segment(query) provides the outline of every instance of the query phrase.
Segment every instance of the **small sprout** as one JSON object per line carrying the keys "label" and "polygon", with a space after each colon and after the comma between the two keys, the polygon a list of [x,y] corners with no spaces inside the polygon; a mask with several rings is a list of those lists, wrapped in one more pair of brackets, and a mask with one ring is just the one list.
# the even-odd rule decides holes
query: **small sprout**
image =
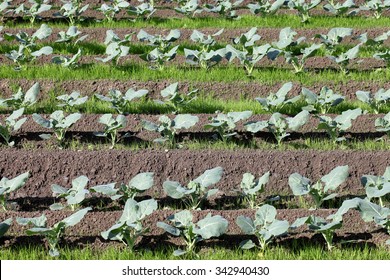
{"label": "small sprout", "polygon": [[[56,184],[53,184],[51,187],[53,194],[58,198],[65,198],[68,206],[70,206],[71,210],[74,211],[80,207],[89,191],[85,188],[90,180],[85,176],[80,176],[72,180],[72,187],[68,189],[63,187]],[[50,210],[61,210],[67,207],[60,203],[55,203],[50,206]]]}
{"label": "small sprout", "polygon": [[58,96],[55,98],[61,103],[57,104],[57,107],[64,108],[64,109],[66,112],[70,112],[75,106],[79,106],[83,104],[87,101],[88,97],[88,96],[81,97],[80,93],[78,91],[74,91],[70,94],[66,94]]}
{"label": "small sprout", "polygon": [[196,89],[186,94],[178,92],[178,83],[175,83],[170,85],[161,91],[161,95],[164,99],[164,101],[157,100],[159,101],[156,101],[161,104],[167,105],[173,109],[173,113],[180,113],[183,109],[187,107],[187,105],[197,98],[196,94],[198,93],[198,90]]}
{"label": "small sprout", "polygon": [[[76,113],[70,114],[67,117],[62,110],[57,110],[50,115],[48,119],[43,118],[41,115],[34,113],[32,117],[35,122],[44,128],[53,130],[53,133],[56,139],[59,146],[63,147],[64,144],[66,131],[76,123],[80,119],[82,115],[80,113]],[[52,135],[48,134],[41,134],[40,137],[45,140],[50,139]]]}
{"label": "small sprout", "polygon": [[255,98],[256,101],[260,103],[264,110],[268,111],[269,112],[279,112],[282,108],[288,104],[292,104],[296,102],[301,98],[298,96],[288,99],[287,98],[288,93],[291,91],[293,84],[290,82],[287,83],[283,84],[281,88],[275,93],[271,92],[268,97],[264,98]]}
{"label": "small sprout", "polygon": [[115,186],[116,183],[109,184],[96,186],[90,189],[93,192],[95,192],[110,196],[111,200],[116,200],[120,198],[125,201],[129,199],[133,199],[140,194],[146,191],[152,187],[154,183],[154,173],[150,172],[143,172],[145,173],[140,173],[135,176],[126,184],[122,183],[119,189],[116,189]]}
{"label": "small sprout", "polygon": [[[287,234],[289,227],[289,222],[285,220],[277,220],[276,217],[277,212],[275,207],[266,204],[260,207],[256,212],[254,221],[250,217],[241,216],[237,216],[236,223],[245,234],[250,235],[255,235],[258,240],[260,249],[265,251],[269,243],[276,237]],[[250,249],[257,246],[255,244],[252,240],[246,240],[240,243],[240,248],[245,249]]]}
{"label": "small sprout", "polygon": [[57,247],[59,242],[63,237],[66,229],[79,223],[84,217],[92,208],[88,207],[78,211],[70,216],[58,222],[51,227],[47,227],[47,219],[44,214],[42,216],[34,218],[16,218],[17,224],[25,226],[30,225],[34,226],[26,231],[27,235],[41,235],[45,236],[48,242],[49,246],[49,255],[52,257],[58,257],[60,254]]}
{"label": "small sprout", "polygon": [[252,133],[256,133],[263,130],[267,128],[269,132],[271,132],[274,136],[277,141],[277,145],[280,146],[282,142],[282,140],[290,135],[287,131],[288,130],[294,131],[298,131],[302,126],[306,124],[308,120],[310,115],[308,111],[303,110],[298,114],[294,117],[284,117],[279,113],[274,113],[271,117],[269,121],[265,121],[251,122],[245,124],[246,130]]}
{"label": "small sprout", "polygon": [[183,129],[188,129],[195,125],[199,120],[198,116],[194,116],[187,114],[178,114],[172,121],[168,116],[162,115],[164,116],[159,117],[159,124],[150,121],[144,120],[141,121],[142,127],[148,131],[159,132],[162,137],[160,138],[154,139],[154,142],[161,143],[169,142],[169,143],[172,148],[176,146],[176,137],[178,133],[178,130]]}
{"label": "small sprout", "polygon": [[37,102],[38,98],[38,95],[40,91],[40,86],[38,82],[31,87],[31,88],[26,91],[26,93],[23,93],[21,87],[18,90],[18,92],[12,95],[11,98],[6,99],[2,99],[0,100],[0,104],[1,106],[5,106],[17,109],[20,109],[25,107],[29,107]]}
{"label": "small sprout", "polygon": [[168,35],[165,36],[161,35],[152,35],[141,29],[137,36],[138,40],[142,42],[149,42],[148,46],[149,45],[155,47],[153,50],[140,56],[144,60],[156,65],[150,67],[153,69],[164,70],[164,63],[172,60],[176,57],[177,51],[179,46],[171,47],[171,43],[179,39],[181,35],[180,30],[176,29],[170,31]]}
{"label": "small sprout", "polygon": [[0,181],[0,206],[4,209],[2,210],[6,211],[6,207],[7,199],[9,194],[16,191],[25,185],[26,182],[29,177],[29,172],[25,172],[25,173],[19,175],[12,179],[7,179],[9,178],[3,177]]}
{"label": "small sprout", "polygon": [[252,111],[244,111],[242,112],[230,112],[226,114],[221,113],[214,117],[209,119],[211,122],[205,125],[205,129],[211,129],[218,133],[219,137],[225,142],[229,140],[229,139],[237,134],[235,130],[237,122],[248,119],[252,115]]}
{"label": "small sprout", "polygon": [[[318,233],[322,234],[326,242],[328,251],[332,250],[334,246],[333,243],[333,239],[335,234],[335,230],[340,229],[342,225],[343,220],[341,215],[331,215],[326,219],[316,216],[312,215],[308,217],[303,217],[296,220],[291,226],[292,229],[298,228],[304,224],[308,224],[310,229]],[[328,222],[327,220],[332,220]]]}
{"label": "small sprout", "polygon": [[125,94],[123,94],[118,90],[113,89],[108,91],[108,96],[104,96],[99,94],[95,94],[95,98],[96,97],[102,101],[106,102],[110,102],[112,106],[111,107],[116,110],[119,114],[122,114],[127,113],[127,109],[130,103],[135,99],[143,97],[147,95],[148,94],[148,90],[144,89],[139,90],[135,90],[131,88],[127,90]]}
{"label": "small sprout", "polygon": [[79,43],[85,40],[89,35],[85,35],[80,37],[80,35],[82,32],[78,30],[79,29],[75,26],[70,26],[66,32],[65,31],[61,31],[58,33],[58,37],[59,39],[54,42],[59,43],[65,43],[75,46]]}
{"label": "small sprout", "polygon": [[365,188],[367,197],[370,202],[372,198],[378,198],[381,207],[384,207],[384,202],[383,204],[382,197],[383,197],[390,193],[390,166],[388,166],[385,171],[384,176],[364,175],[361,178],[361,182],[362,184]]}
{"label": "small sprout", "polygon": [[268,183],[270,175],[270,172],[266,172],[263,176],[257,179],[251,173],[247,173],[243,174],[243,178],[240,184],[241,191],[239,191],[239,195],[241,199],[242,199],[246,206],[248,206],[252,209],[255,209],[258,205],[257,199],[259,194],[264,192],[264,188],[267,183]]}
{"label": "small sprout", "polygon": [[337,116],[333,119],[328,116],[319,116],[320,123],[316,129],[325,129],[328,134],[333,142],[333,143],[340,142],[346,140],[345,137],[339,137],[340,133],[344,133],[347,130],[352,126],[352,120],[354,120],[362,114],[362,110],[358,107],[357,109],[344,111],[342,114]]}
{"label": "small sprout", "polygon": [[217,167],[212,169],[206,170],[202,175],[188,183],[187,187],[183,186],[178,182],[168,180],[163,183],[163,188],[167,195],[172,198],[182,200],[187,207],[194,210],[202,207],[205,201],[210,197],[214,195],[218,192],[218,189],[209,189],[210,186],[215,184],[219,182],[222,176],[223,172],[223,167]]}
{"label": "small sprout", "polygon": [[115,18],[116,14],[118,14],[121,10],[130,6],[129,2],[128,2],[124,0],[109,0],[110,4],[103,3],[100,8],[98,8],[95,10],[102,12],[104,16],[108,22],[112,22]]}
{"label": "small sprout", "polygon": [[331,108],[336,106],[342,102],[345,98],[343,95],[337,94],[332,90],[327,87],[322,87],[318,95],[308,89],[303,87],[301,93],[308,105],[308,106],[301,108],[310,112],[317,112],[323,114],[327,114]]}
{"label": "small sprout", "polygon": [[171,235],[183,238],[185,243],[185,250],[179,249],[173,252],[173,256],[181,256],[186,255],[190,258],[198,258],[196,245],[200,242],[211,238],[212,237],[218,237],[226,233],[228,225],[228,221],[223,217],[218,215],[212,216],[210,212],[207,216],[196,223],[192,223],[193,217],[190,211],[184,210],[168,217],[167,218],[171,225],[161,222],[157,222],[157,227],[161,228]]}
{"label": "small sprout", "polygon": [[151,215],[157,208],[157,202],[153,199],[146,200],[138,202],[132,199],[128,199],[125,204],[124,210],[122,215],[119,219],[111,228],[106,231],[102,232],[101,235],[105,240],[116,240],[122,242],[132,251],[138,238],[140,237],[149,231],[149,229],[143,227],[142,220],[147,216]]}
{"label": "small sprout", "polygon": [[78,67],[79,67],[79,61],[82,55],[82,49],[78,49],[77,53],[70,57],[61,55],[59,56],[55,56],[52,58],[52,62],[55,64],[60,65],[65,68],[74,69]]}
{"label": "small sprout", "polygon": [[312,0],[308,1],[302,0],[291,0],[288,2],[288,6],[291,9],[297,10],[298,13],[301,18],[301,22],[304,23],[308,22],[310,18],[309,11],[313,9],[321,3],[321,0]]}
{"label": "small sprout", "polygon": [[0,135],[6,142],[8,146],[14,146],[14,141],[10,142],[11,134],[16,131],[20,129],[27,119],[26,117],[24,118],[19,118],[23,115],[24,109],[25,108],[22,108],[15,111],[9,116],[5,119],[5,123],[4,125],[0,124]]}
{"label": "small sprout", "polygon": [[369,105],[371,108],[374,114],[378,114],[381,110],[387,103],[390,99],[390,89],[386,90],[382,88],[372,95],[370,91],[357,91],[356,93],[356,97],[361,101]]}
{"label": "small sprout", "polygon": [[118,130],[126,127],[127,123],[126,117],[122,115],[118,115],[115,119],[112,114],[103,114],[99,119],[99,123],[105,125],[104,131],[102,132],[95,132],[94,135],[100,137],[105,137],[110,139],[111,140],[111,144],[110,149],[113,149],[115,145],[120,139],[125,138],[130,136],[129,132],[119,138],[118,134]]}
{"label": "small sprout", "polygon": [[50,10],[52,6],[47,4],[48,2],[49,4],[49,0],[28,0],[29,4],[30,2],[30,7],[26,7],[25,3],[23,3],[13,11],[19,15],[21,13],[24,19],[29,19],[31,25],[32,27],[36,19],[41,19],[40,14],[42,13]]}
{"label": "small sprout", "polygon": [[272,2],[268,0],[260,0],[256,3],[251,3],[247,5],[247,6],[253,14],[257,14],[261,13],[261,15],[265,17],[266,16],[275,14],[284,4],[286,0],[276,0]]}
{"label": "small sprout", "polygon": [[12,223],[13,219],[11,218],[10,218],[0,223],[0,238],[3,237],[10,227]]}
{"label": "small sprout", "polygon": [[344,166],[339,166],[335,168],[328,174],[324,176],[319,180],[316,183],[312,184],[309,178],[304,177],[297,173],[290,175],[289,180],[289,185],[294,195],[299,196],[305,195],[309,194],[313,199],[315,204],[315,208],[320,208],[324,201],[329,200],[334,198],[339,194],[331,192],[336,190],[339,186],[345,182],[349,175],[349,169],[348,165]]}

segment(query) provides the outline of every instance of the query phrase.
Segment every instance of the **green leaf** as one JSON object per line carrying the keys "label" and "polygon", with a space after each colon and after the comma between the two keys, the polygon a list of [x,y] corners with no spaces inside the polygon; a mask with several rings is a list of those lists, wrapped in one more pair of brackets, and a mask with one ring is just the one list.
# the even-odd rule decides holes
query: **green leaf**
{"label": "green leaf", "polygon": [[255,231],[256,229],[251,218],[243,216],[238,216],[236,220],[236,223],[245,234],[255,234]]}
{"label": "green leaf", "polygon": [[195,125],[199,120],[200,119],[196,116],[194,116],[187,114],[180,114],[182,115],[177,115],[174,120],[174,125],[173,125],[175,129],[187,129]]}
{"label": "green leaf", "polygon": [[289,185],[294,195],[299,195],[297,196],[304,195],[305,195],[309,193],[311,188],[310,187],[310,179],[304,177],[297,173],[293,173],[293,174],[289,176]]}
{"label": "green leaf", "polygon": [[176,227],[183,228],[187,228],[191,226],[192,224],[193,215],[192,215],[190,211],[186,210],[184,210],[177,213],[176,213],[168,219],[174,222]]}
{"label": "green leaf", "polygon": [[[3,187],[4,187],[8,189],[5,193],[10,193],[19,189],[24,185],[29,177],[29,172],[24,172],[26,173],[21,174],[14,178],[6,181],[5,182]],[[1,183],[0,185],[1,187]]]}
{"label": "green leaf", "polygon": [[223,168],[221,167],[217,167],[212,169],[207,170],[200,176],[193,181],[196,183],[197,183],[204,188],[207,188],[212,185],[215,184],[220,181],[221,178],[223,173]]}
{"label": "green leaf", "polygon": [[12,218],[9,218],[4,221],[0,223],[0,237],[5,236],[3,235],[7,232],[11,225],[13,220]]}
{"label": "green leaf", "polygon": [[257,246],[255,244],[253,241],[249,239],[250,240],[245,240],[240,243],[239,246],[240,248],[245,250],[247,249],[251,249]]}
{"label": "green leaf", "polygon": [[345,182],[349,175],[349,166],[347,165],[345,166],[339,166],[333,169],[330,173],[326,175],[321,178],[321,181],[325,184],[324,191],[326,193],[330,190],[334,190],[338,187],[343,183]]}
{"label": "green leaf", "polygon": [[152,214],[156,209],[157,211],[158,204],[157,206],[157,201],[153,199],[147,199],[149,200],[144,200],[138,203],[137,216],[138,220],[141,220],[147,216]]}
{"label": "green leaf", "polygon": [[198,234],[204,239],[208,239],[212,237],[218,237],[225,233],[227,229],[228,225],[228,221],[222,217],[218,215],[214,216],[208,216],[205,218],[197,222],[197,226],[194,230],[194,233]]}
{"label": "green leaf", "polygon": [[294,131],[295,131],[299,129],[304,125],[306,124],[309,119],[310,114],[308,111],[304,110],[303,110],[294,117],[292,118],[287,118],[288,128]]}
{"label": "green leaf", "polygon": [[129,184],[130,188],[134,188],[138,190],[143,191],[150,189],[153,185],[154,181],[154,177],[153,179],[154,173],[152,172],[144,172],[146,173],[142,173],[138,174],[132,178],[129,182]]}
{"label": "green leaf", "polygon": [[269,223],[272,223],[275,219],[277,213],[276,208],[270,205],[266,204],[262,206],[256,211],[255,218],[256,216],[255,222],[254,220],[255,225],[265,225]]}
{"label": "green leaf", "polygon": [[87,213],[89,211],[93,209],[91,207],[87,207],[78,211],[70,216],[55,224],[54,227],[55,227],[59,225],[59,223],[64,223],[66,228],[67,227],[73,226],[75,225],[81,221]]}
{"label": "green leaf", "polygon": [[163,184],[163,188],[167,195],[175,199],[179,199],[184,197],[185,195],[185,190],[187,190],[183,188],[179,182],[173,181],[165,181]]}

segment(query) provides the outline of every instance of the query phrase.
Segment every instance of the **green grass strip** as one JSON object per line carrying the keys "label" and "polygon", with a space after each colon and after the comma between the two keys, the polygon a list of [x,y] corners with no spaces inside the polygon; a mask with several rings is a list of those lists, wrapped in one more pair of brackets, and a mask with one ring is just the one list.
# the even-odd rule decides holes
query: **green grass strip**
{"label": "green grass strip", "polygon": [[162,71],[153,70],[149,68],[147,62],[140,64],[125,64],[121,66],[114,67],[108,64],[94,64],[84,65],[74,70],[67,69],[60,66],[49,64],[38,66],[31,66],[21,71],[14,71],[13,66],[9,65],[0,66],[0,77],[11,79],[27,79],[31,80],[44,79],[49,79],[57,81],[74,80],[96,80],[101,79],[124,80],[135,80],[144,81],[168,79],[176,81],[216,82],[255,81],[270,85],[284,81],[298,82],[303,85],[308,86],[322,82],[341,83],[346,85],[351,81],[364,81],[382,84],[386,82],[390,79],[390,71],[386,69],[365,71],[360,71],[351,70],[349,74],[345,75],[336,70],[328,69],[317,71],[312,70],[304,73],[294,74],[292,70],[288,69],[272,68],[259,68],[254,70],[253,77],[247,77],[242,67],[229,66],[225,67],[221,66],[215,67],[208,71],[197,68],[190,68],[188,65],[168,66]]}
{"label": "green grass strip", "polygon": [[[120,28],[140,28],[153,27],[173,29],[174,28],[186,28],[190,29],[209,28],[219,28],[222,26],[225,28],[246,28],[250,27],[273,28],[285,28],[287,22],[289,27],[297,29],[329,28],[340,27],[346,27],[362,29],[369,28],[377,28],[390,26],[390,17],[382,17],[378,19],[370,17],[367,18],[358,16],[352,17],[313,16],[308,23],[302,23],[300,17],[296,15],[270,15],[265,17],[261,16],[245,15],[238,20],[230,20],[223,18],[206,17],[194,18],[178,18],[173,17],[169,18],[160,18],[154,17],[147,21],[139,20],[132,22],[128,20],[121,20],[110,23],[108,22],[85,21],[77,24],[82,27]],[[21,28],[32,27],[29,22],[17,22],[8,21],[4,24],[6,27]],[[64,21],[56,21],[54,20],[49,23],[52,28],[65,28],[69,25]],[[39,27],[41,22],[37,21],[33,27]]]}

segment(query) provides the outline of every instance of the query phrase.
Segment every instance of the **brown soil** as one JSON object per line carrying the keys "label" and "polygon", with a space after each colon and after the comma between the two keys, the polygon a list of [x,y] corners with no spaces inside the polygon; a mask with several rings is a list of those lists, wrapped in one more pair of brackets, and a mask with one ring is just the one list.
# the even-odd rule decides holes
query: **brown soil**
{"label": "brown soil", "polygon": [[[92,96],[96,93],[105,94],[112,89],[116,89],[125,92],[130,88],[139,89],[145,89],[149,90],[148,96],[152,99],[157,99],[161,98],[160,93],[163,89],[172,83],[177,81],[173,79],[167,80],[146,81],[146,82],[134,80],[127,81],[111,80],[82,80],[58,81],[46,79],[37,79],[33,81],[25,79],[0,79],[0,92],[3,97],[8,97],[15,93],[12,88],[20,86],[25,91],[31,87],[35,82],[39,82],[41,87],[40,98],[46,98],[49,91],[54,89],[57,95],[79,91],[84,95]],[[267,96],[272,92],[277,92],[283,83],[276,81],[271,85],[261,83],[256,81],[248,82],[241,81],[231,82],[190,82],[184,81],[179,83],[179,91],[185,93],[197,88],[207,96],[212,95],[215,99],[231,100],[252,99]],[[349,81],[346,83],[337,83],[330,81],[326,83],[316,83],[312,86],[306,86],[312,91],[318,93],[324,85],[345,96],[347,100],[356,100],[356,91],[361,90],[375,92],[382,88],[390,88],[390,82],[379,83],[373,83],[370,81]],[[296,96],[300,94],[302,89],[302,85],[298,83],[294,83],[294,88],[290,91],[289,96]]]}
{"label": "brown soil", "polygon": [[[343,226],[340,230],[336,230],[336,235],[335,242],[350,240],[355,240],[362,243],[380,246],[389,238],[385,231],[372,223],[364,223],[357,211],[352,211],[344,215],[344,221]],[[66,231],[66,239],[75,240],[75,237],[82,237],[87,240],[90,237],[99,237],[101,232],[111,227],[120,216],[122,212],[98,212],[88,213],[80,223]],[[145,241],[152,242],[149,246],[154,246],[165,243],[174,244],[182,244],[181,238],[174,238],[164,233],[164,231],[156,226],[156,223],[160,221],[166,221],[166,218],[175,212],[168,210],[160,210],[155,212],[144,220],[144,226],[150,228],[150,232],[146,235],[140,243],[143,248]],[[221,239],[228,239],[233,237],[235,243],[227,242],[221,244],[230,247],[238,247],[239,241],[249,237],[242,234],[240,229],[235,223],[236,218],[240,215],[248,216],[253,218],[254,214],[254,210],[218,211],[214,211],[206,210],[193,212],[194,216],[194,221],[201,219],[208,213],[212,212],[212,215],[220,215],[227,219],[229,223],[228,231]],[[301,210],[278,210],[278,218],[287,220],[291,223],[300,217],[311,215],[315,215],[326,217],[335,210],[319,210],[315,211]],[[324,243],[323,239],[317,236],[305,226],[304,226],[279,239],[282,245],[292,240],[296,240],[305,239],[310,242],[317,242]],[[72,213],[64,211],[59,212],[45,211],[44,212],[48,219],[48,224],[51,225]],[[10,212],[0,214],[0,220],[11,217],[32,217],[41,215],[43,212]],[[15,239],[23,237],[26,227],[18,226],[15,221],[6,235],[13,236],[19,236]],[[16,243],[9,238],[7,241],[6,247]],[[207,243],[209,244],[222,243],[215,239]]]}
{"label": "brown soil", "polygon": [[350,177],[337,191],[342,195],[361,195],[365,193],[360,181],[360,177],[365,174],[382,175],[386,167],[390,165],[390,156],[389,151],[325,151],[305,150],[295,151],[251,150],[229,151],[204,150],[200,151],[186,150],[152,150],[148,149],[140,151],[115,150],[79,151],[43,150],[31,151],[4,148],[0,159],[1,175],[8,178],[12,178],[23,172],[30,171],[31,175],[25,186],[10,196],[11,199],[33,197],[52,198],[51,183],[69,187],[71,179],[84,174],[91,180],[89,186],[114,182],[126,182],[140,172],[155,172],[155,185],[145,194],[155,197],[165,197],[161,184],[166,180],[174,180],[186,184],[190,180],[195,178],[206,170],[219,166],[224,167],[224,175],[221,180],[216,186],[220,191],[219,196],[235,196],[243,174],[248,171],[258,176],[268,171],[272,174],[270,180],[265,189],[265,195],[287,195],[292,193],[287,183],[289,175],[296,172],[316,181],[336,166],[349,165]]}

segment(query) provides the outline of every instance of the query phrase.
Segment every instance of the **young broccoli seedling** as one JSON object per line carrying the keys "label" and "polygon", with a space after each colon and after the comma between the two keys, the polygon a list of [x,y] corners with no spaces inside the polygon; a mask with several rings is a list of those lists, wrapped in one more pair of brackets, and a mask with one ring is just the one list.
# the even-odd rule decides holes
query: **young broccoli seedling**
{"label": "young broccoli seedling", "polygon": [[183,238],[185,243],[185,250],[179,249],[174,251],[173,256],[181,256],[185,255],[189,258],[197,258],[198,256],[196,253],[197,249],[196,247],[197,243],[212,237],[218,237],[222,235],[227,231],[228,221],[223,217],[218,215],[212,216],[210,212],[207,216],[196,223],[192,223],[193,217],[190,211],[184,210],[168,217],[169,224],[162,222],[157,222],[157,227],[161,228],[171,235]]}
{"label": "young broccoli seedling", "polygon": [[270,172],[266,172],[264,175],[257,179],[251,173],[247,173],[243,174],[243,177],[240,186],[239,196],[246,206],[248,206],[252,209],[255,209],[258,205],[257,199],[259,194],[263,193],[265,185],[269,182]]}
{"label": "young broccoli seedling", "polygon": [[103,114],[99,119],[99,123],[105,125],[104,131],[102,132],[95,132],[94,135],[100,137],[105,137],[110,139],[111,140],[111,144],[110,149],[113,149],[115,145],[120,139],[125,138],[130,136],[129,132],[119,138],[118,134],[118,130],[126,127],[127,123],[127,120],[125,116],[121,115],[118,115],[115,119],[112,114]]}
{"label": "young broccoli seedling", "polygon": [[25,185],[26,182],[29,177],[29,172],[25,172],[25,173],[19,175],[12,179],[7,179],[9,178],[3,177],[0,181],[0,205],[5,212],[6,210],[6,205],[8,197],[9,194],[16,191]]}
{"label": "young broccoli seedling", "polygon": [[0,135],[6,142],[8,146],[14,146],[14,141],[10,141],[13,132],[14,132],[20,129],[27,119],[26,117],[22,118],[19,118],[23,115],[24,109],[25,108],[21,108],[21,109],[15,111],[9,116],[5,119],[5,121],[4,125],[0,124]]}

